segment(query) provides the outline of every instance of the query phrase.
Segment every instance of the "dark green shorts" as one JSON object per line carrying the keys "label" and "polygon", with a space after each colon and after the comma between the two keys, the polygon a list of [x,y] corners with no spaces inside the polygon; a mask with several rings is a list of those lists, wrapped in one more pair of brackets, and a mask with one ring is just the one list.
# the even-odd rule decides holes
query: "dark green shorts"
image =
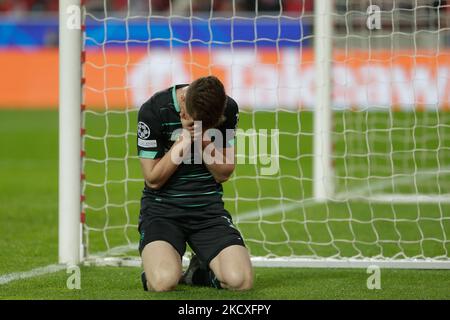
{"label": "dark green shorts", "polygon": [[203,208],[197,211],[189,210],[186,215],[172,216],[164,216],[161,211],[155,207],[151,208],[147,207],[144,213],[141,209],[139,228],[140,237],[139,250],[141,254],[145,246],[151,242],[161,240],[170,243],[182,257],[186,250],[187,243],[198,257],[204,267],[208,266],[212,259],[218,255],[225,248],[232,245],[238,245],[245,246],[244,242],[240,233],[234,225],[230,214],[223,208],[213,206],[209,208]]}

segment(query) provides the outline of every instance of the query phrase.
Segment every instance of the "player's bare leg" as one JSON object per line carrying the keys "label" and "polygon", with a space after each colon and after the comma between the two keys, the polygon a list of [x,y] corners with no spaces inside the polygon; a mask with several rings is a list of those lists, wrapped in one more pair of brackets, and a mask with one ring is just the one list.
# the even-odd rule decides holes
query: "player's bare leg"
{"label": "player's bare leg", "polygon": [[253,284],[253,271],[248,251],[245,247],[238,245],[232,245],[222,250],[210,263],[210,268],[214,273],[216,277],[220,282],[222,288],[233,290],[247,290],[252,288]]}
{"label": "player's bare leg", "polygon": [[142,258],[145,275],[147,282],[147,286],[151,291],[161,292],[173,290],[177,285],[182,274],[182,269],[181,258],[179,254],[172,245],[165,241],[153,241],[145,246],[142,252]]}

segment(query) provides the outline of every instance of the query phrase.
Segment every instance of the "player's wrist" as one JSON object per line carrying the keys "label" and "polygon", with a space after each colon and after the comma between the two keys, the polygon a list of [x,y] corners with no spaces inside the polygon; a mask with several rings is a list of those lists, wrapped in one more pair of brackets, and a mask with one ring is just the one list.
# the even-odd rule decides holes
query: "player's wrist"
{"label": "player's wrist", "polygon": [[178,136],[176,143],[184,148],[185,147],[189,147],[192,143],[192,138],[189,133],[185,130],[183,130],[183,133]]}
{"label": "player's wrist", "polygon": [[185,156],[189,151],[191,147],[191,142],[192,144],[190,137],[186,137],[183,135],[179,135],[177,139],[173,145],[172,146],[170,152],[170,157],[173,163],[177,165],[179,165],[183,160]]}
{"label": "player's wrist", "polygon": [[210,136],[208,132],[208,130],[203,130],[202,134],[201,143],[202,149],[205,149],[208,145],[212,143],[211,137]]}
{"label": "player's wrist", "polygon": [[207,147],[208,145],[212,143],[212,141],[210,140],[202,140],[202,147],[203,149]]}

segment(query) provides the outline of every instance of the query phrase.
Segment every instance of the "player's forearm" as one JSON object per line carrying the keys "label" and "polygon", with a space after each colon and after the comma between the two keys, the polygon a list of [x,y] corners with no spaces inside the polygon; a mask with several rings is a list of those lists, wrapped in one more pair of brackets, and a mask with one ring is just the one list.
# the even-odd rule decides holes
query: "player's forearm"
{"label": "player's forearm", "polygon": [[185,153],[191,144],[180,141],[175,142],[171,148],[161,159],[153,168],[150,173],[146,178],[146,182],[149,187],[153,189],[160,189],[168,180],[173,174],[176,170],[181,161],[177,161],[182,159]]}
{"label": "player's forearm", "polygon": [[218,183],[224,182],[228,180],[232,174],[235,168],[234,159],[234,148],[226,148],[221,151],[216,148],[212,148],[213,144],[207,142],[202,143],[204,147],[210,146],[209,147],[211,151],[203,153],[205,165]]}
{"label": "player's forearm", "polygon": [[[155,166],[150,173],[146,178],[146,183],[150,188],[155,189],[160,189],[167,181],[177,168],[177,165],[171,162],[169,157],[167,157],[167,153]],[[166,160],[169,159],[169,161]]]}
{"label": "player's forearm", "polygon": [[206,164],[206,166],[215,179],[217,183],[222,183],[228,180],[232,174],[235,168],[234,164]]}

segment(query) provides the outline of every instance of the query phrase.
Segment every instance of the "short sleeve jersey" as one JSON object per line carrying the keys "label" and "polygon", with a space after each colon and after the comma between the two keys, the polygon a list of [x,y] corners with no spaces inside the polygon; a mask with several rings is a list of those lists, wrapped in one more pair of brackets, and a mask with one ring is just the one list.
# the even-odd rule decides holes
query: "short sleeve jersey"
{"label": "short sleeve jersey", "polygon": [[[139,158],[157,159],[163,157],[177,139],[181,128],[180,109],[176,97],[176,90],[188,85],[184,84],[171,87],[155,94],[141,106],[138,116],[137,139],[137,145]],[[155,204],[160,204],[180,208],[187,208],[202,207],[215,204],[223,204],[222,199],[223,191],[221,183],[217,183],[207,168],[203,163],[194,164],[194,152],[190,163],[181,163],[173,174],[160,190],[150,189],[146,184],[143,194],[143,199]],[[228,96],[224,113],[224,120],[217,128],[223,137],[222,144],[215,141],[217,146],[228,147],[234,145],[235,133],[239,118],[238,104]]]}

